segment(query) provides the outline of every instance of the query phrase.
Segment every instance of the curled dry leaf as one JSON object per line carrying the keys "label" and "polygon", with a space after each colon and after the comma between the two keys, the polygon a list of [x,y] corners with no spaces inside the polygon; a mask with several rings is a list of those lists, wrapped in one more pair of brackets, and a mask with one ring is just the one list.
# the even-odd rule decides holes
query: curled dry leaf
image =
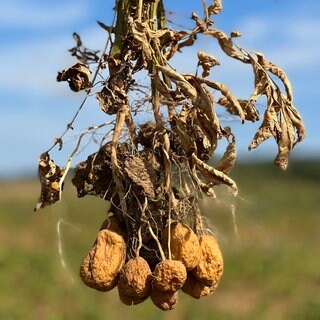
{"label": "curled dry leaf", "polygon": [[275,160],[275,164],[285,171],[287,167],[289,155],[294,146],[304,138],[305,134],[305,129],[300,116],[298,112],[287,98],[277,90],[273,89],[271,86],[266,91],[268,102],[267,109],[264,114],[264,118],[262,123],[249,146],[249,150],[257,147],[264,141],[273,136],[276,140],[278,144],[278,154]]}
{"label": "curled dry leaf", "polygon": [[194,155],[193,153],[192,158],[195,162],[197,168],[205,179],[209,182],[213,183],[215,185],[223,184],[229,186],[233,191],[233,195],[236,196],[238,192],[238,189],[236,183],[228,176],[224,173],[214,168],[213,168],[199,159],[195,154]]}
{"label": "curled dry leaf", "polygon": [[91,88],[90,75],[90,71],[86,64],[78,63],[73,66],[67,69],[60,72],[58,72],[57,79],[58,82],[65,81],[67,81],[71,90],[78,92],[78,91]]}
{"label": "curled dry leaf", "polygon": [[176,85],[181,91],[185,97],[189,98],[193,101],[196,99],[197,95],[195,88],[184,78],[185,77],[171,68],[163,66],[157,66],[156,69],[166,75],[169,79],[175,83]]}
{"label": "curled dry leaf", "polygon": [[278,121],[277,113],[274,106],[270,105],[265,112],[263,121],[259,129],[256,133],[249,147],[249,150],[253,149],[260,145],[263,141],[267,140],[268,138],[272,136],[276,137],[277,133],[281,131]]}
{"label": "curled dry leaf", "polygon": [[197,63],[202,66],[203,70],[202,77],[204,78],[210,75],[210,69],[215,66],[220,65],[219,61],[214,57],[205,53],[200,51],[197,55],[198,57],[199,62]]}
{"label": "curled dry leaf", "polygon": [[53,161],[50,157],[49,153],[46,152],[40,155],[39,161],[38,172],[41,185],[41,192],[39,200],[34,210],[36,211],[46,206],[46,205],[50,205],[60,200],[63,185],[62,184],[61,179],[65,171],[65,169],[58,166]]}
{"label": "curled dry leaf", "polygon": [[224,135],[227,139],[229,143],[225,152],[223,156],[220,161],[219,161],[215,167],[215,169],[225,174],[229,174],[234,166],[236,161],[236,143],[234,135],[231,133],[231,129],[229,127],[225,127],[223,131]]}
{"label": "curled dry leaf", "polygon": [[[254,104],[252,101],[245,100],[241,99],[237,99],[242,110],[244,115],[245,120],[254,122],[259,120],[259,113]],[[232,115],[239,115],[239,113],[237,107],[238,105],[235,106],[232,101],[228,100],[225,96],[221,96],[223,97],[220,97],[217,103],[222,106],[225,107],[228,112]]]}
{"label": "curled dry leaf", "polygon": [[257,61],[265,70],[270,72],[279,78],[282,82],[285,88],[288,100],[292,102],[293,96],[291,84],[285,72],[279,67],[275,65],[271,62],[265,59],[263,54],[261,53],[255,52],[255,53],[257,57]]}
{"label": "curled dry leaf", "polygon": [[212,4],[208,6],[207,10],[208,10],[209,15],[214,14],[219,14],[222,10],[223,9],[222,2],[221,0],[214,0]]}
{"label": "curled dry leaf", "polygon": [[245,118],[244,112],[238,100],[237,100],[229,89],[228,87],[221,83],[215,82],[205,79],[199,79],[200,82],[204,83],[210,87],[221,92],[221,93],[228,101],[233,107],[233,109],[236,113],[243,121]]}
{"label": "curled dry leaf", "polygon": [[231,39],[232,38],[241,37],[242,36],[242,32],[237,30],[233,30],[230,34]]}
{"label": "curled dry leaf", "polygon": [[248,63],[248,58],[245,56],[243,54],[240,50],[235,47],[232,41],[232,38],[227,36],[225,33],[220,30],[216,29],[209,29],[204,32],[205,35],[211,36],[217,39],[220,46],[223,51],[229,56],[233,58],[241,61],[245,63]]}

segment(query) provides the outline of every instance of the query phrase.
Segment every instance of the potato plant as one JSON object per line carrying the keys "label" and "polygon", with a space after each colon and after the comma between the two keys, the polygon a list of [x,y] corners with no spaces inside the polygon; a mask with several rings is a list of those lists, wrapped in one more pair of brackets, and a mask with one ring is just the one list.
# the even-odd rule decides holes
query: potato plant
{"label": "potato plant", "polygon": [[[79,197],[94,195],[110,203],[109,215],[102,225],[92,249],[81,265],[80,274],[84,284],[101,291],[112,290],[117,284],[121,301],[130,305],[141,303],[150,295],[155,305],[164,310],[170,310],[176,306],[180,289],[196,298],[206,296],[214,292],[223,272],[223,258],[216,239],[210,230],[204,227],[198,201],[205,196],[215,198],[215,188],[225,184],[235,197],[238,191],[236,182],[228,176],[236,161],[236,138],[230,127],[223,126],[214,106],[219,105],[243,123],[259,121],[260,115],[256,106],[258,99],[264,95],[267,102],[260,126],[248,148],[253,149],[272,136],[278,145],[278,152],[274,163],[282,169],[286,169],[290,152],[304,137],[305,131],[299,112],[294,106],[291,85],[284,71],[258,52],[249,52],[237,45],[235,39],[241,37],[241,32],[235,30],[228,35],[214,26],[214,17],[222,12],[222,1],[216,0],[208,4],[203,0],[203,13],[192,13],[193,30],[176,30],[167,26],[166,15],[163,0],[124,0],[115,2],[115,23],[111,26],[98,22],[108,35],[108,40],[102,52],[91,50],[84,46],[79,35],[73,34],[76,44],[70,51],[77,61],[73,66],[58,73],[57,81],[66,81],[74,92],[86,90],[86,96],[74,117],[60,137],[55,139],[54,144],[40,156],[39,167],[41,194],[36,210],[61,199],[63,184],[84,136],[100,133],[98,150],[75,167],[72,183],[76,188]],[[182,74],[171,66],[170,59],[179,53],[182,60],[184,47],[193,46],[199,35],[207,37],[207,41],[215,41],[218,47],[228,56],[252,68],[254,76],[253,92],[247,99],[235,97],[228,87],[214,80],[210,71],[221,63],[209,52],[197,52],[198,67],[195,73]],[[90,127],[81,134],[64,168],[56,165],[49,155],[54,148],[63,149],[65,133],[73,130],[78,116],[88,99],[96,96],[99,107],[109,121]],[[214,167],[210,165],[209,160],[217,157],[215,153],[218,145],[224,138],[227,142],[227,149]],[[149,80],[145,86],[136,81],[140,73],[146,74]]]}

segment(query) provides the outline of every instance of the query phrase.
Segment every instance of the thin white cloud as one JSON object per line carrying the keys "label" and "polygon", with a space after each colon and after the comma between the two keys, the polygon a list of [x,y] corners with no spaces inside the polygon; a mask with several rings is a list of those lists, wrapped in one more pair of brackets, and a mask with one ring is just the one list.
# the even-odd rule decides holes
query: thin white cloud
{"label": "thin white cloud", "polygon": [[250,17],[243,20],[242,24],[239,28],[243,33],[244,37],[237,41],[251,50],[261,51],[275,63],[280,65],[286,69],[305,69],[310,68],[314,69],[316,66],[320,67],[320,61],[316,52],[319,52],[319,43],[315,40],[320,30],[320,21],[311,18],[303,17],[298,17],[294,19],[290,16],[284,17],[280,20],[275,19],[272,23],[265,17]]}
{"label": "thin white cloud", "polygon": [[2,1],[0,5],[0,28],[49,28],[69,24],[79,20],[85,16],[90,4],[89,2],[83,1],[77,1],[77,5],[72,1],[63,2],[59,1],[54,3],[50,2],[43,5],[40,3],[30,1],[14,0],[9,1]]}

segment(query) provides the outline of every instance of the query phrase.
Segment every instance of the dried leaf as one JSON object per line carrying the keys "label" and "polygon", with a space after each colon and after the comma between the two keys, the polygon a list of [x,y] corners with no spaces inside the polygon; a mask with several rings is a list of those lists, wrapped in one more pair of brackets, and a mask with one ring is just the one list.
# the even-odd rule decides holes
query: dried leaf
{"label": "dried leaf", "polygon": [[219,61],[214,57],[203,52],[198,52],[197,57],[198,55],[199,62],[197,63],[202,66],[203,70],[202,76],[203,78],[208,76],[210,73],[210,69],[215,66],[220,65]]}
{"label": "dried leaf", "polygon": [[224,135],[227,139],[229,143],[225,152],[223,156],[216,166],[215,165],[215,169],[223,173],[227,174],[231,171],[235,164],[236,160],[236,154],[237,156],[236,149],[236,143],[234,135],[231,133],[231,129],[229,127],[225,127],[222,131]]}
{"label": "dried leaf", "polygon": [[287,98],[291,101],[293,96],[291,84],[285,72],[279,67],[275,65],[269,61],[265,59],[263,54],[261,53],[255,52],[256,56],[257,56],[258,62],[264,69],[270,72],[279,78],[282,82],[285,88],[287,94]]}
{"label": "dried leaf", "polygon": [[91,87],[90,76],[90,71],[86,64],[78,63],[73,66],[67,69],[60,72],[58,72],[57,79],[58,82],[65,81],[69,82],[69,86],[73,91],[77,92],[81,90],[88,89]]}
{"label": "dried leaf", "polygon": [[127,157],[124,163],[124,171],[126,174],[129,181],[133,188],[135,188],[139,193],[144,195],[150,199],[155,199],[156,181],[156,175],[154,170],[149,162],[149,164],[137,155],[132,155]]}
{"label": "dried leaf", "polygon": [[[251,101],[241,99],[237,99],[243,111],[245,119],[246,120],[254,122],[259,120],[259,113],[257,109],[255,107],[254,103]],[[223,97],[220,97],[217,103],[225,107],[230,114],[234,115],[238,115],[238,111],[235,107],[233,103],[231,103],[225,96],[221,96]]]}
{"label": "dried leaf", "polygon": [[[174,98],[176,98],[176,94],[174,90],[168,87],[166,83],[161,79],[158,73],[155,73],[154,78],[154,84],[159,93],[165,98],[170,101],[171,101],[178,100]],[[175,101],[177,102],[179,101]]]}
{"label": "dried leaf", "polygon": [[196,165],[196,161],[191,161],[194,160],[192,156],[190,163],[189,172],[192,179],[198,190],[201,190],[205,195],[209,197],[216,198],[216,195],[212,187],[212,186],[209,185],[203,182],[198,176],[196,171],[197,167]]}
{"label": "dried leaf", "polygon": [[[217,122],[213,127],[212,123],[204,112],[200,109],[196,109],[196,117],[194,121],[201,129],[202,135],[197,134],[202,138],[197,140],[197,147],[198,151],[197,156],[202,160],[208,160],[212,155],[217,146],[217,142],[221,135],[220,125]],[[216,127],[217,124],[220,127]],[[199,150],[200,144],[201,148]]]}
{"label": "dried leaf", "polygon": [[195,107],[198,109],[203,111],[203,112],[206,116],[209,122],[211,123],[212,131],[216,132],[219,136],[221,135],[220,128],[219,120],[214,110],[214,99],[210,92],[206,87],[201,85],[201,83],[205,83],[205,80],[197,77],[191,74],[186,74],[188,75],[184,75],[188,82],[192,84],[193,88],[195,88],[197,93],[197,98],[194,102]]}
{"label": "dried leaf", "polygon": [[236,196],[238,192],[238,189],[236,183],[229,177],[224,173],[214,168],[213,168],[199,159],[197,158],[195,154],[193,154],[192,157],[196,164],[197,169],[199,170],[202,175],[207,181],[212,183],[216,185],[223,184],[224,184],[230,187],[233,191],[233,195]]}
{"label": "dried leaf", "polygon": [[109,33],[114,33],[114,27],[112,26],[108,26],[102,22],[101,21],[97,21],[97,22],[101,28],[105,30]]}
{"label": "dried leaf", "polygon": [[210,81],[206,79],[199,79],[199,81],[204,83],[210,87],[221,92],[221,94],[227,98],[230,104],[232,104],[233,108],[233,109],[241,119],[241,120],[245,120],[245,115],[243,110],[239,102],[233,95],[229,88],[221,83]]}
{"label": "dried leaf", "polygon": [[129,22],[131,29],[132,29],[130,34],[132,38],[129,42],[130,47],[133,52],[140,53],[140,55],[142,62],[141,64],[146,68],[148,64],[152,59],[153,50],[150,44],[150,42],[147,36],[148,35],[150,34],[150,30],[147,21],[143,23],[140,22],[136,20],[130,19]]}
{"label": "dried leaf", "polygon": [[222,2],[221,0],[214,0],[214,2],[210,5],[208,6],[207,10],[209,15],[214,14],[219,14],[222,10],[223,9]]}
{"label": "dried leaf", "polygon": [[233,38],[241,37],[242,36],[242,32],[237,30],[233,30],[230,34],[230,37]]}
{"label": "dried leaf", "polygon": [[287,168],[288,162],[289,154],[293,147],[294,139],[295,136],[294,127],[290,118],[284,109],[280,109],[280,121],[281,133],[278,137],[277,135],[278,150],[278,154],[275,160],[275,164],[284,170]]}
{"label": "dried leaf", "polygon": [[[250,61],[253,67],[255,75],[255,89],[250,100],[252,102],[257,100],[262,95],[266,95],[268,102],[267,110],[264,115],[264,119],[252,142],[249,146],[249,150],[254,148],[273,135],[278,143],[278,154],[274,163],[283,169],[287,168],[289,154],[293,147],[304,138],[305,130],[302,120],[298,112],[292,104],[292,95],[290,82],[283,71],[266,60],[264,58],[262,54],[256,53],[258,59],[257,61],[250,55]],[[267,73],[268,71],[272,72],[283,81],[287,95],[285,96],[280,90]],[[296,131],[297,133],[297,139],[295,139]]]}
{"label": "dried leaf", "polygon": [[96,98],[98,99],[101,110],[110,115],[116,114],[121,107],[127,103],[127,97],[126,93],[124,89],[119,87],[114,83],[113,82],[109,82],[101,91],[96,94]]}
{"label": "dried leaf", "polygon": [[178,50],[179,50],[184,47],[188,46],[192,46],[197,38],[197,35],[194,33],[193,33],[189,35],[187,39],[183,41],[178,43]]}
{"label": "dried leaf", "polygon": [[249,54],[248,57],[249,55],[250,62],[253,68],[254,76],[255,77],[254,82],[255,87],[253,92],[249,100],[252,103],[256,102],[261,95],[267,94],[268,89],[270,93],[270,84],[272,88],[271,80],[268,75],[265,69],[263,69],[261,65],[255,60],[253,56]]}
{"label": "dried leaf", "polygon": [[297,137],[293,145],[293,147],[298,143],[299,143],[304,139],[306,134],[304,125],[301,117],[297,109],[293,106],[291,102],[286,99],[284,99],[286,106],[286,111],[288,114],[295,128],[297,135]]}
{"label": "dried leaf", "polygon": [[195,88],[185,79],[183,75],[180,74],[171,68],[163,66],[158,65],[156,68],[157,70],[162,72],[164,74],[172,81],[176,84],[176,85],[186,97],[191,99],[193,102],[197,97],[197,93]]}
{"label": "dried leaf", "polygon": [[[295,108],[291,104],[289,100],[286,100],[286,98],[283,94],[282,96],[284,104],[279,113],[280,120],[281,134],[277,136],[278,150],[278,154],[275,160],[275,164],[284,170],[287,168],[290,153],[294,146],[304,138],[305,134],[305,130],[301,119]],[[296,130],[297,132],[297,139],[296,136]]]}
{"label": "dried leaf", "polygon": [[249,63],[249,61],[247,57],[243,55],[243,53],[236,48],[233,43],[231,37],[229,37],[224,33],[221,31],[217,29],[209,29],[204,32],[205,36],[206,35],[212,36],[216,38],[222,50],[229,56],[245,63]]}
{"label": "dried leaf", "polygon": [[183,119],[180,115],[178,117],[176,116],[172,119],[171,124],[172,127],[174,127],[179,138],[180,146],[188,156],[190,153],[194,148],[193,142],[190,135],[188,134],[187,119]]}
{"label": "dried leaf", "polygon": [[62,190],[63,186],[61,183],[61,179],[66,169],[60,167],[55,164],[53,160],[50,159],[50,155],[46,152],[40,155],[39,161],[39,165],[38,170],[41,186],[41,192],[39,200],[34,210],[36,211],[48,205],[50,205],[60,200]]}
{"label": "dried leaf", "polygon": [[207,28],[207,23],[203,20],[195,13],[193,12],[191,17],[194,21],[195,20],[198,30],[198,32],[204,32]]}
{"label": "dried leaf", "polygon": [[260,127],[256,133],[250,145],[249,146],[249,150],[251,150],[255,148],[261,144],[262,142],[266,140],[272,136],[277,138],[277,135],[281,133],[281,129],[278,122],[278,117],[277,113],[276,108],[280,107],[279,106],[276,101],[272,98],[271,94],[269,94],[268,99],[268,106],[264,114],[264,118],[262,123]]}

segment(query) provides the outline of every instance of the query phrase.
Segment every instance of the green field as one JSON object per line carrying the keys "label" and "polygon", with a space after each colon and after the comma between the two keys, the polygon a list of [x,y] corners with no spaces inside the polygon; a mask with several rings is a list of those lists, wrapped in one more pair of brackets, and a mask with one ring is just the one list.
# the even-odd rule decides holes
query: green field
{"label": "green field", "polygon": [[[39,184],[33,180],[5,182],[0,183],[0,211],[1,215],[0,236],[0,319],[53,319],[173,319],[177,320],[208,319],[320,319],[320,162],[292,162],[287,172],[282,172],[270,164],[236,166],[232,175],[239,184],[239,196],[236,200],[221,189],[217,200],[204,200],[202,204],[203,212],[218,237],[225,259],[225,272],[220,284],[214,295],[196,301],[181,292],[177,308],[169,312],[161,312],[148,301],[133,307],[124,306],[119,300],[116,289],[107,293],[100,293],[83,286],[78,277],[79,266],[94,240],[98,229],[106,213],[106,205],[101,200],[93,198],[77,199],[75,191],[71,186],[66,188],[63,201],[38,213],[32,212],[39,193]],[[229,204],[234,204],[236,208],[235,225]],[[57,229],[60,225],[60,244]],[[59,243],[62,249],[59,255]]]}

